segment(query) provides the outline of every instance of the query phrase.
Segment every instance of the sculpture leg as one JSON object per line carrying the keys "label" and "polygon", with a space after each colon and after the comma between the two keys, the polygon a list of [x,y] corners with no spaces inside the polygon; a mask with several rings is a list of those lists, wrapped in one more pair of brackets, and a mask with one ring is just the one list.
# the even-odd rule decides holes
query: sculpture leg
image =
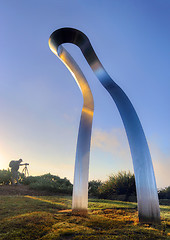
{"label": "sculpture leg", "polygon": [[74,77],[82,93],[84,102],[82,110],[80,123],[77,143],[76,156],[75,164],[74,179],[73,190],[72,207],[73,213],[83,214],[87,214],[88,202],[88,187],[89,165],[90,149],[91,135],[92,123],[94,107],[93,98],[90,88],[87,81],[84,76],[77,64],[64,47],[60,47],[59,54],[60,58],[73,74]]}
{"label": "sculpture leg", "polygon": [[125,128],[129,143],[132,157],[135,177],[136,186],[137,194],[138,208],[139,222],[155,222],[160,223],[160,214],[159,203],[156,184],[152,162],[147,142],[139,119],[133,106],[128,98],[124,92],[117,86],[111,85],[106,88],[115,102],[117,106],[119,111]]}
{"label": "sculpture leg", "polygon": [[87,214],[88,202],[88,186],[89,166],[90,146],[91,136],[91,132],[93,115],[93,111],[89,110],[90,109],[83,108],[80,123],[78,137],[77,144],[76,159],[75,163],[74,180],[73,190],[72,207],[73,213],[77,213],[83,215]]}

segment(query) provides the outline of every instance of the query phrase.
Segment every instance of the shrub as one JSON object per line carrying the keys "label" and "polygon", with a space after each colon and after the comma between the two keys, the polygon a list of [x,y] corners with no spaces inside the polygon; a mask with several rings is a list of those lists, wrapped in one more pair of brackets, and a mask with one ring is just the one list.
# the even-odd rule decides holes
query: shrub
{"label": "shrub", "polygon": [[5,169],[1,170],[0,171],[0,184],[4,185],[5,184],[6,185],[11,184],[12,180],[12,175],[9,169],[7,170],[3,170]]}
{"label": "shrub", "polygon": [[[10,170],[9,169],[7,170],[2,169],[4,170],[0,170],[0,184],[3,185],[7,185],[12,184],[12,174]],[[24,178],[24,174],[19,172],[18,173],[18,178],[20,183],[22,183],[22,182]]]}
{"label": "shrub", "polygon": [[99,180],[92,180],[91,182],[90,180],[88,187],[89,185],[88,192],[89,196],[92,197],[97,197],[97,199],[100,195],[99,190],[99,188],[102,184],[103,183]]}
{"label": "shrub", "polygon": [[121,171],[123,172],[118,172],[118,174],[114,174],[109,177],[109,180],[108,180],[99,187],[100,198],[113,199],[118,199],[118,195],[122,200],[129,200],[127,199],[131,196],[135,196],[136,194],[135,178],[134,175],[129,172]]}
{"label": "shrub", "polygon": [[167,187],[158,191],[159,199],[170,199],[170,186]]}
{"label": "shrub", "polygon": [[63,179],[57,176],[53,175],[52,175],[49,173],[41,176],[34,176],[36,177],[31,176],[24,179],[23,184],[28,185],[29,185],[30,188],[36,190],[43,190],[56,193],[69,194],[73,193],[72,192],[72,185],[68,179],[66,178]]}

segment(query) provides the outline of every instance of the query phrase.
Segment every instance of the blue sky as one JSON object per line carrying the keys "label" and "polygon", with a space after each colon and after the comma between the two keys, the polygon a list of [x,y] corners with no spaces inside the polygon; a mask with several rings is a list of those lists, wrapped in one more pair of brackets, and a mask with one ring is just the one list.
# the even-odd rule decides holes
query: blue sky
{"label": "blue sky", "polygon": [[[52,32],[61,27],[71,27],[79,29],[88,36],[100,60],[110,75],[126,93],[134,105],[140,119],[149,144],[154,166],[158,188],[170,185],[169,177],[170,163],[170,110],[169,106],[170,98],[170,43],[170,1],[152,0],[130,1],[118,0],[68,1],[62,0],[38,1],[5,0],[0,2],[0,119],[0,169],[7,168],[10,160],[22,158],[26,162],[30,163],[30,174],[37,175],[49,172],[53,174],[69,178],[72,182],[73,176],[76,144],[79,122],[83,100],[80,91],[71,75],[64,65],[50,50],[48,46],[48,39]],[[133,172],[132,162],[128,145],[122,122],[114,103],[108,94],[96,78],[77,47],[66,43],[65,46],[80,65],[88,81],[94,96],[95,110],[94,114],[90,166],[90,179],[100,179],[104,180],[111,174],[123,170],[129,170]]]}

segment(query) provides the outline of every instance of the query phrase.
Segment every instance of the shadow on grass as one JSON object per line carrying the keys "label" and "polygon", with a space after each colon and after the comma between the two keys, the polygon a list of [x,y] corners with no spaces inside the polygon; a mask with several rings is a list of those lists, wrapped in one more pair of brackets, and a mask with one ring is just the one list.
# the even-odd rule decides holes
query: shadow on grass
{"label": "shadow on grass", "polygon": [[[107,201],[102,202],[99,200],[90,200],[89,206],[92,204],[96,204],[96,209],[91,208],[88,217],[75,216],[71,214],[71,211],[61,211],[62,209],[71,209],[71,198],[59,197],[17,197],[11,197],[1,198],[0,216],[2,216],[0,223],[0,239],[5,240],[26,239],[30,240],[33,239],[54,240],[61,239],[96,239],[101,240],[108,239],[168,239],[168,235],[170,218],[162,220],[162,225],[157,225],[139,224],[137,213],[136,206],[130,203],[127,203],[115,201]],[[168,212],[167,206],[162,206],[164,210]],[[97,210],[97,204],[99,204],[99,208]],[[112,207],[107,208],[108,204]]]}

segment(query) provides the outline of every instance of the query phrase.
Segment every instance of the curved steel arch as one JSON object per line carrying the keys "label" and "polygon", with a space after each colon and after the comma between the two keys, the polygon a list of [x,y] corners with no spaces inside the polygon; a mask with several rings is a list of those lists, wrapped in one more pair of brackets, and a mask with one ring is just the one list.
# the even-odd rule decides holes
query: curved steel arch
{"label": "curved steel arch", "polygon": [[[151,158],[148,146],[140,121],[132,104],[126,95],[120,87],[113,81],[104,68],[98,58],[95,52],[92,47],[90,42],[86,35],[78,30],[71,28],[61,28],[52,33],[49,40],[49,45],[52,52],[60,58],[60,52],[62,48],[61,44],[66,43],[72,43],[78,46],[82,52],[88,63],[99,80],[105,89],[108,91],[115,102],[121,116],[126,132],[131,152],[133,163],[137,193],[138,209],[139,220],[143,222],[160,222],[160,213],[158,197],[156,184],[154,172]],[[77,144],[77,152],[79,150]],[[65,61],[62,59],[63,63]]]}
{"label": "curved steel arch", "polygon": [[62,45],[58,52],[58,56],[66,66],[72,74],[83,95],[83,105],[80,122],[79,129],[77,144],[76,155],[74,175],[73,194],[72,204],[72,208],[73,212],[77,213],[81,213],[83,215],[87,215],[88,201],[88,185],[89,167],[90,145],[91,139],[92,119],[93,121],[94,104],[93,97],[90,88],[86,79],[82,72],[77,64],[71,56]]}

